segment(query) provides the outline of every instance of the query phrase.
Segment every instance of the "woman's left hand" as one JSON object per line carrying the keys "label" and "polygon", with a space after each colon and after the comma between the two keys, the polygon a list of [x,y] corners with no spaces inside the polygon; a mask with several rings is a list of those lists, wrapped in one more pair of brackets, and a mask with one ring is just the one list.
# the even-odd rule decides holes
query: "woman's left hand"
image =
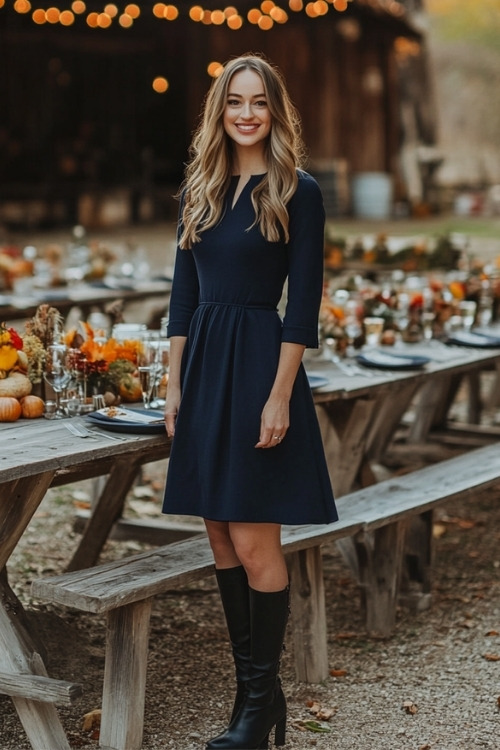
{"label": "woman's left hand", "polygon": [[273,448],[279,446],[285,437],[289,426],[289,404],[288,400],[273,398],[269,398],[264,407],[261,417],[261,424],[259,440],[255,447],[258,448]]}

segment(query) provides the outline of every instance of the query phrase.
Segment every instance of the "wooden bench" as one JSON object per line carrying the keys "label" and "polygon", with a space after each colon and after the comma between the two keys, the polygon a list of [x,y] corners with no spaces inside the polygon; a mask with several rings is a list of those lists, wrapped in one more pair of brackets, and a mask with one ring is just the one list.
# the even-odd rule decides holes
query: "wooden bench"
{"label": "wooden bench", "polygon": [[[350,538],[366,611],[368,633],[386,636],[394,629],[399,593],[411,591],[413,600],[429,602],[431,583],[432,546],[432,511],[438,504],[476,494],[500,481],[500,442],[402,476],[387,480],[342,497],[338,501],[340,522],[324,526],[319,525],[284,527],[282,535],[284,549],[289,558],[292,587],[292,627],[294,636],[296,673],[299,680],[317,683],[328,676],[327,640],[321,546],[328,542]],[[93,613],[107,613],[107,635],[100,743],[102,747],[120,750],[139,750],[142,740],[149,622],[153,597],[180,586],[205,578],[213,573],[212,554],[204,534],[131,557],[91,568],[33,581],[32,591],[35,598]],[[416,528],[409,523],[416,519]]]}

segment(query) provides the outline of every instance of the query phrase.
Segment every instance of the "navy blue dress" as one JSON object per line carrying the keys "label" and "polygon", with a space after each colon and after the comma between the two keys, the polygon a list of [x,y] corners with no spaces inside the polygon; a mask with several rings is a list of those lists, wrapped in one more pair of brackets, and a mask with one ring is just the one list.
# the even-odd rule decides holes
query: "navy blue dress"
{"label": "navy blue dress", "polygon": [[[300,171],[298,188],[288,205],[290,242],[268,242],[255,225],[249,232],[255,216],[249,195],[262,176],[252,176],[232,209],[238,178],[233,178],[227,193],[223,217],[217,226],[204,232],[192,250],[177,250],[170,308],[168,336],[187,336],[181,371],[182,394],[168,468],[163,513],[193,515],[219,521],[270,522],[286,524],[327,523],[338,519],[310,388],[302,364],[297,375],[290,403],[290,427],[281,444],[271,449],[257,449],[262,411],[274,382],[282,342],[296,342],[312,348],[317,346],[318,314],[323,282],[324,209],[320,190],[312,176]],[[282,322],[276,309],[287,277],[288,289],[286,312]]]}

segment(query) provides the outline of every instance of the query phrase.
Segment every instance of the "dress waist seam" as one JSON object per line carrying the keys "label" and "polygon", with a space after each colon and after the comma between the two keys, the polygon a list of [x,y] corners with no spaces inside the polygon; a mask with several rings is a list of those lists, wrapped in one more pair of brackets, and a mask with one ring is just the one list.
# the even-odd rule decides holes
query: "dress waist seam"
{"label": "dress waist seam", "polygon": [[262,305],[255,305],[235,303],[231,302],[211,301],[203,301],[198,303],[199,307],[204,306],[213,306],[230,307],[246,309],[266,310],[267,311],[277,312],[277,307]]}

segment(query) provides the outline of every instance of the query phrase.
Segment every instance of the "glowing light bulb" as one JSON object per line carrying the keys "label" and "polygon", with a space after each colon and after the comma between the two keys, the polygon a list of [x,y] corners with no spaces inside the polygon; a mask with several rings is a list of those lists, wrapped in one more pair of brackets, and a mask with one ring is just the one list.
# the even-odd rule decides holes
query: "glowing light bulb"
{"label": "glowing light bulb", "polygon": [[172,21],[177,19],[179,15],[179,12],[177,8],[173,5],[167,5],[164,14],[164,18],[167,20]]}
{"label": "glowing light bulb", "polygon": [[219,62],[213,61],[207,66],[207,70],[208,74],[212,77],[217,77],[222,73],[223,69],[223,65]]}
{"label": "glowing light bulb", "polygon": [[169,83],[167,79],[163,77],[159,76],[153,80],[152,85],[153,90],[157,93],[165,93],[169,87]]}
{"label": "glowing light bulb", "polygon": [[122,28],[129,28],[133,25],[133,21],[132,17],[127,14],[123,13],[124,14],[121,14],[118,20],[119,24]]}
{"label": "glowing light bulb", "polygon": [[135,4],[130,4],[125,7],[124,12],[134,19],[138,18],[141,12],[139,6]]}
{"label": "glowing light bulb", "polygon": [[75,19],[74,13],[72,11],[68,10],[63,10],[60,15],[59,22],[64,26],[70,26],[74,23]]}
{"label": "glowing light bulb", "polygon": [[204,11],[203,10],[200,6],[192,6],[189,11],[189,16],[192,20],[196,22],[200,22],[202,20]]}
{"label": "glowing light bulb", "polygon": [[58,22],[59,20],[60,15],[60,11],[57,7],[52,7],[46,10],[46,19],[49,23],[54,24]]}
{"label": "glowing light bulb", "polygon": [[237,30],[241,28],[243,24],[243,20],[242,17],[237,14],[235,14],[229,17],[228,16],[227,23],[228,27],[233,30]]}
{"label": "glowing light bulb", "polygon": [[258,25],[260,29],[266,31],[271,29],[274,24],[274,22],[271,17],[266,15],[262,15],[258,22]]}
{"label": "glowing light bulb", "polygon": [[152,11],[154,15],[158,18],[163,18],[167,6],[163,3],[156,3],[153,7]]}
{"label": "glowing light bulb", "polygon": [[13,6],[15,11],[21,14],[28,13],[31,9],[31,3],[26,0],[16,0],[16,1]]}
{"label": "glowing light bulb", "polygon": [[252,9],[248,12],[247,17],[248,21],[253,24],[258,24],[260,19],[262,15],[260,10],[255,8],[253,9]]}

